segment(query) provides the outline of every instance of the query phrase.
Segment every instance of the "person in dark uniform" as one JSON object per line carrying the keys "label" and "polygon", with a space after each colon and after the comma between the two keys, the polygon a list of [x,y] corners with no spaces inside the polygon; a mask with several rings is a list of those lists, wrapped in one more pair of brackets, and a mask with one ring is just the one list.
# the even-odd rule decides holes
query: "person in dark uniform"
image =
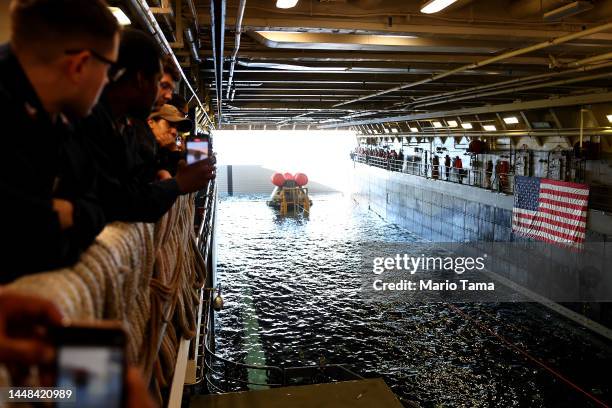
{"label": "person in dark uniform", "polygon": [[88,160],[83,155],[72,131],[72,121],[89,114],[105,84],[117,58],[119,38],[119,25],[105,4],[99,0],[85,2],[77,0],[14,0],[10,7],[11,30],[10,43],[0,46],[0,119],[5,126],[4,133],[28,141],[14,144],[4,155],[0,163],[3,176],[0,184],[2,193],[1,206],[4,216],[0,222],[0,229],[5,237],[0,253],[0,282],[6,282],[24,274],[66,266],[76,262],[80,253],[91,244],[105,224],[103,213],[95,198],[95,175]]}
{"label": "person in dark uniform", "polygon": [[145,222],[155,222],[168,211],[179,195],[196,191],[205,186],[210,179],[214,178],[214,158],[187,166],[179,166],[175,177],[171,177],[168,171],[158,169],[154,154],[148,155],[136,134],[143,134],[138,125],[147,118],[158,97],[159,82],[162,76],[162,67],[157,44],[150,36],[139,30],[128,29],[123,32],[117,65],[125,71],[122,76],[107,86],[99,104],[95,108],[91,116],[82,121],[77,129],[89,146],[98,168],[98,195],[108,221]]}
{"label": "person in dark uniform", "polygon": [[173,94],[171,99],[167,104],[171,105],[175,107],[186,117],[188,116],[189,111],[189,107],[188,103],[183,96],[182,96],[178,94]]}
{"label": "person in dark uniform", "polygon": [[[169,160],[167,152],[162,150],[146,120],[146,116],[138,115],[130,115],[131,132],[134,140],[134,145],[147,163],[154,163],[155,172],[149,173],[150,179],[164,179],[169,178],[176,173],[177,165],[177,160]],[[170,102],[173,98],[176,83],[180,80],[180,74],[169,55],[162,58],[162,75],[158,83],[158,87],[157,96],[152,110],[158,111],[165,104]]]}
{"label": "person in dark uniform", "polygon": [[447,154],[446,154],[444,162],[445,170],[445,177],[447,181],[448,181],[450,177],[451,167],[451,159],[449,155]]}

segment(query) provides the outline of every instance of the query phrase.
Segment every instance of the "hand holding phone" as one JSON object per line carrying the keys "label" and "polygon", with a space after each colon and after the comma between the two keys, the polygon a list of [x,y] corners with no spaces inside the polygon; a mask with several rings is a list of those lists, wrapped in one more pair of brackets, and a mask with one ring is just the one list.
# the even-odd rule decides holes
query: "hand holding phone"
{"label": "hand holding phone", "polygon": [[126,348],[126,332],[119,323],[99,323],[95,325],[62,327],[53,332],[56,348],[56,387],[66,389],[72,389],[75,394],[76,402],[58,402],[56,406],[70,408],[122,408],[126,406]]}
{"label": "hand holding phone", "polygon": [[46,336],[51,327],[62,325],[62,314],[51,301],[39,297],[0,288],[0,363],[18,364],[24,366],[32,364],[49,364],[53,362],[54,356],[54,347]]}
{"label": "hand holding phone", "polygon": [[175,178],[177,182],[180,192],[184,194],[198,191],[205,187],[208,183],[208,181],[214,179],[216,176],[216,158],[213,156],[188,165],[183,161],[179,162],[178,169]]}
{"label": "hand holding phone", "polygon": [[196,141],[189,141],[186,143],[187,161],[188,164],[191,164],[209,157],[209,145],[208,141],[203,141],[200,140]]}

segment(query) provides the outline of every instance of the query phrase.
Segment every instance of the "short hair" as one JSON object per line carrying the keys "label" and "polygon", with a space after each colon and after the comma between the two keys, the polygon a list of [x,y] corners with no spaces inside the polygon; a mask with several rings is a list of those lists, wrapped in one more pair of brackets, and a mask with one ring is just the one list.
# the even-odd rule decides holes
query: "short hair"
{"label": "short hair", "polygon": [[112,48],[115,35],[120,29],[120,25],[103,0],[12,0],[10,7],[11,33],[11,41],[17,49],[32,51],[40,58],[52,58],[59,52],[58,47],[70,48],[76,45],[93,48],[100,52],[105,52]]}
{"label": "short hair", "polygon": [[140,72],[147,76],[152,76],[160,72],[160,59],[161,53],[158,45],[151,36],[140,30],[127,28],[123,31],[118,55],[117,67],[125,69],[125,73],[120,77],[119,81],[132,79]]}
{"label": "short hair", "polygon": [[176,67],[173,60],[170,56],[171,55],[166,55],[163,59],[163,67],[164,73],[170,75],[175,82],[177,82],[181,79],[180,73]]}
{"label": "short hair", "polygon": [[188,104],[187,100],[181,95],[176,93],[174,93],[171,99],[167,103],[175,107],[180,111],[182,112],[183,108]]}

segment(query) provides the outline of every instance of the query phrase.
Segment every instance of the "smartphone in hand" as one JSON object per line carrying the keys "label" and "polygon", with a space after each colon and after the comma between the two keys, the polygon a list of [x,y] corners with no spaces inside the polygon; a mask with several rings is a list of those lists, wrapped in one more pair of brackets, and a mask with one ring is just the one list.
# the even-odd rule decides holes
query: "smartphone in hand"
{"label": "smartphone in hand", "polygon": [[207,140],[196,139],[186,142],[187,164],[191,164],[201,160],[205,159],[210,156],[209,147],[209,143]]}
{"label": "smartphone in hand", "polygon": [[69,388],[73,390],[76,399],[72,402],[57,402],[55,407],[64,408],[125,408],[126,394],[125,390],[126,376],[126,332],[119,323],[103,323],[90,326],[74,326],[58,328],[53,334],[57,351],[56,374],[56,387],[65,389]]}

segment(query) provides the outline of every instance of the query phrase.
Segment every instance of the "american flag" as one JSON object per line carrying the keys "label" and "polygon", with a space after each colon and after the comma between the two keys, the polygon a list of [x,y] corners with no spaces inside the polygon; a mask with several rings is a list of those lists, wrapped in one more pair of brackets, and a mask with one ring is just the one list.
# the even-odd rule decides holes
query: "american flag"
{"label": "american flag", "polygon": [[581,244],[585,241],[586,224],[588,207],[589,185],[573,183],[541,178],[520,176],[516,176],[515,183],[512,230],[539,240],[560,244]]}

